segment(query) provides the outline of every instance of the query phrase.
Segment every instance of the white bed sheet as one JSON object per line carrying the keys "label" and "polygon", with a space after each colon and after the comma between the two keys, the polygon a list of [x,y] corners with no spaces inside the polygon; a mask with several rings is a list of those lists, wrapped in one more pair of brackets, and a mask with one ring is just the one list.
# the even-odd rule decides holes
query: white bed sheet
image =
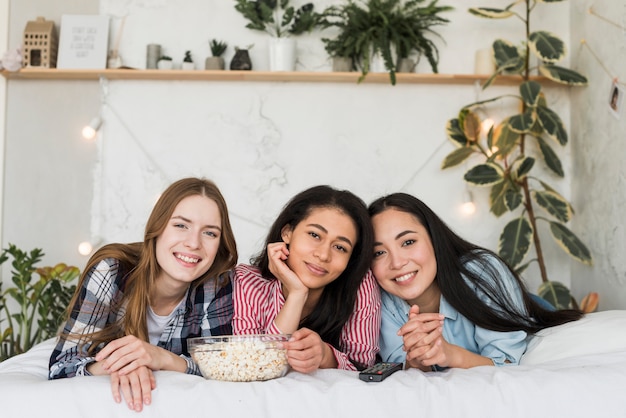
{"label": "white bed sheet", "polygon": [[[626,417],[626,310],[608,313],[597,313],[584,322],[558,327],[543,335],[541,343],[531,344],[529,354],[537,350],[535,363],[504,367],[479,367],[467,370],[457,369],[436,373],[424,373],[414,370],[397,372],[381,383],[367,383],[359,380],[356,372],[336,370],[320,370],[309,375],[291,372],[282,378],[264,382],[242,383],[210,381],[200,377],[171,372],[156,372],[157,386],[153,393],[153,402],[140,413],[143,417],[269,417],[273,418],[328,417],[481,417]],[[47,364],[54,342],[49,340],[33,348],[29,352],[0,363],[0,414],[1,418],[24,417],[137,417],[137,413],[129,410],[125,404],[116,404],[112,399],[107,376],[80,377],[50,381],[46,380]],[[598,338],[597,344],[571,351],[572,355],[561,355],[558,360],[548,361],[538,353],[544,346],[552,350],[562,337],[578,336],[584,327],[589,338]],[[563,343],[561,353],[567,353],[572,346]],[[612,343],[602,345],[602,338]]]}

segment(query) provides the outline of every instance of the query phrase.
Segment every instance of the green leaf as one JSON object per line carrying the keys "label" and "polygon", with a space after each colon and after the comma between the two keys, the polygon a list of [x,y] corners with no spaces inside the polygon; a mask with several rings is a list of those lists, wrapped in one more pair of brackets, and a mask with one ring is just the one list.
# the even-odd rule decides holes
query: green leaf
{"label": "green leaf", "polygon": [[503,171],[501,167],[494,163],[483,163],[485,164],[480,164],[472,168],[465,174],[464,179],[473,184],[481,186],[489,186],[501,182],[503,179]]}
{"label": "green leaf", "polygon": [[463,147],[455,150],[448,154],[444,160],[442,164],[441,168],[444,169],[456,166],[460,164],[466,160],[471,154],[475,152],[471,147]]}
{"label": "green leaf", "polygon": [[519,188],[515,188],[511,186],[506,189],[505,198],[505,202],[510,212],[514,210],[521,205],[522,201],[523,201],[522,194]]}
{"label": "green leaf", "polygon": [[541,85],[534,81],[526,81],[520,85],[520,93],[523,100],[527,106],[532,107],[536,107],[541,91]]}
{"label": "green leaf", "polygon": [[451,119],[446,123],[446,134],[449,139],[456,144],[463,147],[467,145],[468,141],[463,132],[459,124],[459,118]]}
{"label": "green leaf", "polygon": [[479,17],[495,19],[500,19],[507,18],[515,14],[508,10],[492,8],[477,7],[468,9],[469,13]]}
{"label": "green leaf", "polygon": [[533,191],[532,195],[537,204],[561,222],[568,222],[571,218],[572,215],[569,203],[558,194],[550,191]]}
{"label": "green leaf", "polygon": [[514,267],[522,262],[529,250],[531,240],[533,235],[533,231],[529,221],[523,216],[509,222],[505,227],[500,237],[499,246],[499,255],[512,266]]}
{"label": "green leaf", "polygon": [[555,35],[546,31],[537,31],[529,34],[529,48],[538,56],[541,61],[548,63],[554,63],[560,61],[565,55],[565,45],[563,41]]}
{"label": "green leaf", "polygon": [[508,207],[505,200],[506,196],[507,188],[507,183],[503,181],[504,182],[497,183],[493,186],[490,192],[490,210],[496,217],[500,217],[500,216],[508,211]]}
{"label": "green leaf", "polygon": [[541,106],[537,106],[536,112],[539,122],[549,137],[562,145],[566,145],[568,141],[568,136],[563,123],[557,113],[547,107]]}
{"label": "green leaf", "polygon": [[[562,200],[566,201],[566,199],[553,188],[546,183],[540,180],[539,181],[540,183],[544,189],[560,196]],[[571,204],[568,202],[570,209],[569,209],[572,214],[576,213],[575,212]]]}
{"label": "green leaf", "polygon": [[520,134],[524,133],[528,133],[532,128],[535,122],[535,114],[531,108],[529,108],[522,114],[515,115],[509,118],[508,123],[509,126],[512,131]]}
{"label": "green leaf", "polygon": [[564,171],[560,160],[557,155],[551,147],[540,137],[536,137],[539,145],[540,150],[547,167],[560,177],[564,177]]}
{"label": "green leaf", "polygon": [[479,118],[475,112],[469,111],[465,116],[463,120],[463,131],[468,141],[472,142],[476,142],[480,138],[481,126],[481,122]]}
{"label": "green leaf", "polygon": [[531,157],[525,157],[517,159],[513,164],[511,171],[515,180],[520,180],[524,178],[530,171],[534,165],[535,159]]}
{"label": "green leaf", "polygon": [[566,286],[559,282],[553,281],[548,281],[542,283],[538,289],[538,295],[553,305],[558,310],[570,308],[571,299],[571,295],[569,290]]}
{"label": "green leaf", "polygon": [[572,86],[586,86],[588,81],[586,77],[572,70],[557,66],[553,65],[543,65],[539,66],[539,70],[540,74],[549,79],[558,83],[571,85]]}
{"label": "green leaf", "polygon": [[504,157],[508,155],[518,144],[520,138],[520,134],[513,131],[509,126],[509,119],[501,123],[494,131],[494,136],[493,141],[494,145],[498,148],[497,154]]}
{"label": "green leaf", "polygon": [[524,60],[520,55],[517,47],[509,42],[498,38],[493,44],[494,57],[498,71],[505,71],[518,72],[522,70],[524,65]]}
{"label": "green leaf", "polygon": [[553,236],[561,248],[571,256],[584,264],[591,265],[593,264],[591,254],[587,248],[578,237],[562,224],[555,222],[550,222],[550,229]]}

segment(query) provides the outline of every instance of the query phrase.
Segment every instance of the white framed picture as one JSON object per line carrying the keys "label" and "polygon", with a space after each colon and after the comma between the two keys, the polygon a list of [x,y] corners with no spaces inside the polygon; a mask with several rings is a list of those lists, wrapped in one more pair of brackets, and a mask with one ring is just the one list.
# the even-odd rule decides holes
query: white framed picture
{"label": "white framed picture", "polygon": [[62,15],[60,29],[59,48],[57,60],[57,68],[62,69],[105,69],[107,65],[109,22],[109,17],[101,15]]}

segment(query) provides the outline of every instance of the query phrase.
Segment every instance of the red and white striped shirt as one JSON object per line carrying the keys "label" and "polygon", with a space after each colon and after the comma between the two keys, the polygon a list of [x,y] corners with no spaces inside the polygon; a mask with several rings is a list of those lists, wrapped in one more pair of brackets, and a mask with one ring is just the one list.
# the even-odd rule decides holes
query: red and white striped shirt
{"label": "red and white striped shirt", "polygon": [[[281,333],[274,321],[285,302],[279,280],[262,278],[258,268],[249,265],[239,264],[234,268],[233,283],[233,303],[234,311],[232,323],[234,334],[277,334]],[[369,366],[374,365],[376,355],[379,351],[379,338],[381,318],[381,301],[380,290],[372,272],[368,271],[358,290],[354,311],[343,327],[340,339],[340,351],[330,345],[338,364],[338,369],[351,370],[357,370],[350,360]]]}

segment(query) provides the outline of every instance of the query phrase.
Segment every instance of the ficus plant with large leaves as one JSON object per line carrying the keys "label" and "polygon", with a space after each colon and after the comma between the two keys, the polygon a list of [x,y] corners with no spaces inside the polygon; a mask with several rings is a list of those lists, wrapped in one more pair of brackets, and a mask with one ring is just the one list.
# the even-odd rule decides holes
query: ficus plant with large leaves
{"label": "ficus plant with large leaves", "polygon": [[[559,115],[549,107],[540,77],[531,77],[531,71],[538,70],[539,74],[551,82],[575,86],[584,86],[588,81],[582,74],[556,64],[565,56],[565,43],[551,32],[542,30],[530,31],[531,13],[538,3],[555,3],[563,0],[517,0],[502,9],[477,7],[468,9],[470,13],[482,18],[493,19],[516,18],[524,23],[526,37],[518,46],[501,38],[493,42],[492,51],[496,66],[495,72],[483,83],[482,90],[487,89],[499,75],[518,75],[520,79],[518,93],[499,96],[469,104],[463,107],[456,118],[449,120],[446,127],[447,137],[458,147],[443,160],[442,169],[454,167],[477,155],[481,162],[470,168],[463,178],[472,185],[490,187],[490,210],[497,218],[509,212],[514,217],[505,226],[500,236],[498,248],[499,255],[520,273],[531,263],[537,262],[542,281],[538,294],[558,308],[575,307],[591,312],[597,305],[597,293],[588,294],[579,305],[564,284],[548,279],[545,259],[538,229],[540,225],[547,228],[558,245],[573,258],[585,264],[592,265],[592,257],[587,247],[566,225],[574,213],[572,206],[557,190],[535,174],[541,165],[558,177],[564,177],[563,166],[554,147],[564,147],[568,141],[567,131]],[[479,110],[505,100],[517,100],[513,107],[516,113],[493,125],[486,134],[481,134],[482,124]],[[533,243],[536,257],[527,261]],[[536,57],[537,67],[531,65],[531,56]]]}

